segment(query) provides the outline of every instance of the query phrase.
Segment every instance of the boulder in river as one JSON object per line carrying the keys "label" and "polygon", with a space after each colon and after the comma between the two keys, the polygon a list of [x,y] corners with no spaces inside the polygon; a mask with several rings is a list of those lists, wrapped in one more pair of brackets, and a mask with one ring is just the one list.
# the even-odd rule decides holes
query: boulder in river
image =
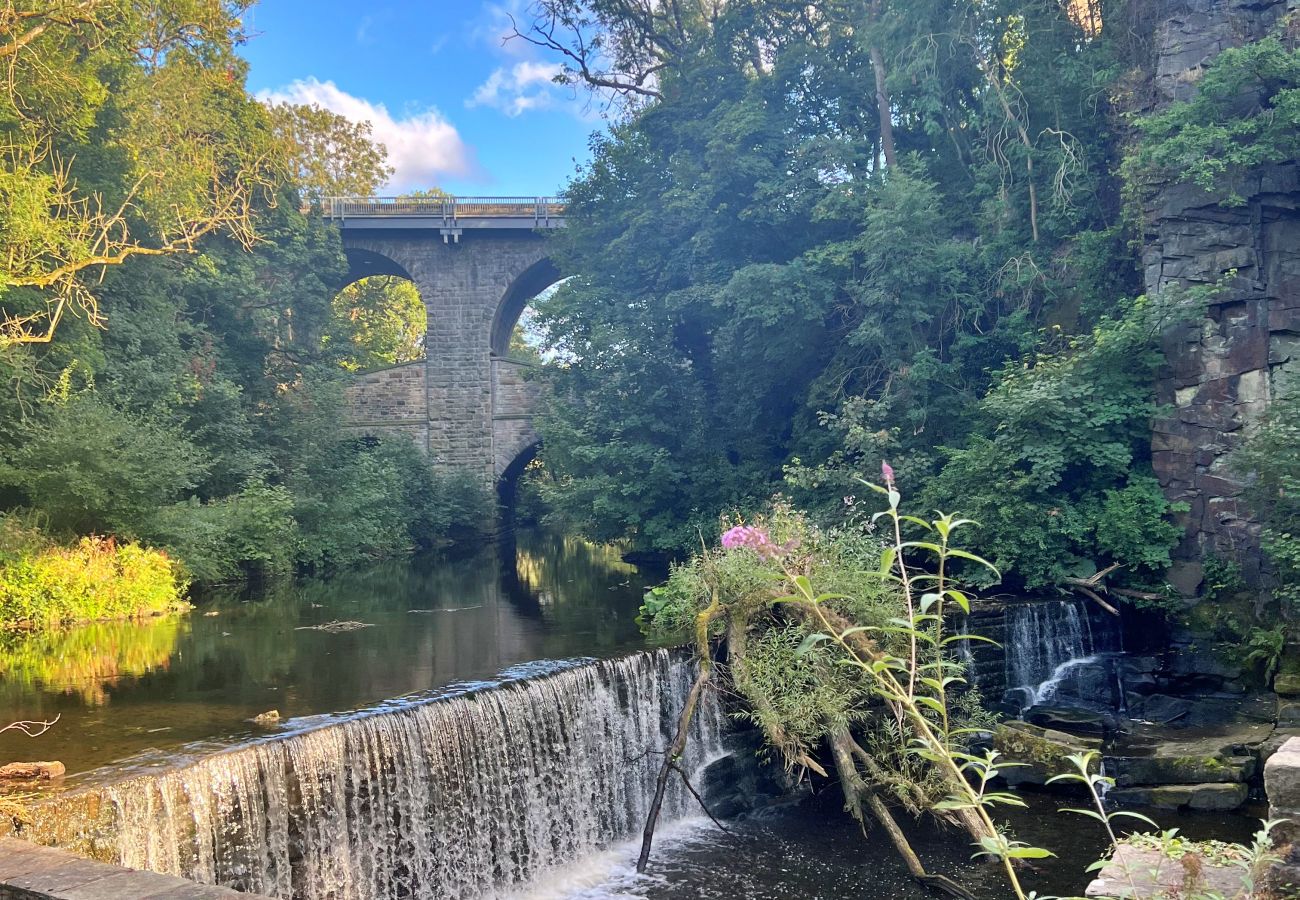
{"label": "boulder in river", "polygon": [[11,780],[48,780],[65,775],[66,768],[62,762],[56,761],[37,761],[33,762],[13,762],[0,767],[0,779]]}

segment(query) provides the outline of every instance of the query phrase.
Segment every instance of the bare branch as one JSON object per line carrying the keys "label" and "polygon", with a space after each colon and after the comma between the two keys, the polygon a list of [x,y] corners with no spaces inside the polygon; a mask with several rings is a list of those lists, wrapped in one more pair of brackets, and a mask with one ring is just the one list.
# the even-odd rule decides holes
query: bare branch
{"label": "bare branch", "polygon": [[12,730],[21,732],[28,737],[33,738],[41,736],[59,721],[61,713],[51,720],[23,720],[13,722],[0,728],[0,734]]}

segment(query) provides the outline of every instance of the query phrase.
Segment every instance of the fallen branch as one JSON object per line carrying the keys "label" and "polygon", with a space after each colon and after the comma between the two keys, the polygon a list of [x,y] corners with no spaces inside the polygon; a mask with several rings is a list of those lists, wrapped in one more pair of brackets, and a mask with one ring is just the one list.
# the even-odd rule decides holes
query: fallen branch
{"label": "fallen branch", "polygon": [[1132,599],[1148,601],[1159,601],[1165,599],[1165,595],[1161,594],[1157,592],[1143,591],[1121,588],[1111,588],[1112,593],[1128,598]]}
{"label": "fallen branch", "polygon": [[670,765],[681,777],[684,784],[688,791],[697,802],[702,810],[718,829],[729,836],[733,836],[729,830],[711,813],[700,794],[696,790],[693,786],[684,770],[675,761]]}
{"label": "fallen branch", "polygon": [[1116,616],[1120,615],[1119,610],[1104,600],[1097,591],[1091,588],[1080,585],[1073,585],[1075,590],[1092,600],[1104,610],[1112,615]]}
{"label": "fallen branch", "polygon": [[643,832],[643,841],[636,868],[637,874],[643,874],[647,866],[656,826],[669,777],[677,765],[677,761],[685,750],[690,726],[704,688],[711,676],[711,668],[706,661],[701,661],[700,668],[680,715],[677,730],[658,775],[654,796]]}
{"label": "fallen branch", "polygon": [[872,816],[883,828],[914,879],[923,885],[943,891],[962,900],[976,900],[974,895],[946,876],[928,873],[885,804],[865,782],[853,761],[855,742],[845,727],[829,733],[828,738],[848,810],[865,832],[867,828],[866,813],[863,808],[863,800]]}
{"label": "fallen branch", "polygon": [[41,736],[59,721],[61,713],[52,720],[25,720],[12,722],[0,728],[0,733],[12,730],[20,731],[29,737],[35,738]]}

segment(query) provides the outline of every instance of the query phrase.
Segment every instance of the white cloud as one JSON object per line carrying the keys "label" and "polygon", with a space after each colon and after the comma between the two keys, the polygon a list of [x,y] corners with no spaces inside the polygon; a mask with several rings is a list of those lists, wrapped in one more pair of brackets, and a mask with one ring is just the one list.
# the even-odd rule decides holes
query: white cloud
{"label": "white cloud", "polygon": [[558,86],[553,81],[561,70],[561,65],[525,60],[508,67],[500,67],[494,70],[486,81],[478,87],[466,102],[469,107],[486,106],[500,110],[508,116],[515,117],[529,110],[549,108],[556,103]]}
{"label": "white cloud", "polygon": [[387,147],[389,163],[395,171],[387,186],[395,191],[434,187],[447,177],[472,178],[481,176],[473,149],[464,142],[457,130],[440,112],[432,108],[396,117],[385,106],[347,93],[332,82],[308,78],[274,90],[259,92],[258,99],[266,103],[315,104],[355,122],[371,122],[373,138]]}
{"label": "white cloud", "polygon": [[529,12],[529,0],[502,0],[502,2],[490,2],[485,4],[481,13],[471,30],[475,39],[485,44],[492,52],[511,57],[529,57],[536,49],[528,42],[515,37],[515,29],[526,30],[532,18]]}

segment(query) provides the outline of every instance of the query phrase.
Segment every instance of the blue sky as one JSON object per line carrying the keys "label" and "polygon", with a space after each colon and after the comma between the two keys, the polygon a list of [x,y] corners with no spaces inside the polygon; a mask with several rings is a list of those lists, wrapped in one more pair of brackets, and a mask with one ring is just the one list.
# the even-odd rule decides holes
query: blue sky
{"label": "blue sky", "polygon": [[376,138],[383,142],[397,171],[385,193],[435,186],[459,194],[524,195],[554,194],[566,184],[578,164],[588,159],[587,136],[602,125],[586,96],[550,83],[556,62],[520,40],[501,44],[513,13],[523,26],[526,0],[397,0],[370,4],[335,0],[261,0],[244,20],[252,38],[242,51],[250,64],[249,89],[263,98],[313,102],[356,120],[371,120]]}

